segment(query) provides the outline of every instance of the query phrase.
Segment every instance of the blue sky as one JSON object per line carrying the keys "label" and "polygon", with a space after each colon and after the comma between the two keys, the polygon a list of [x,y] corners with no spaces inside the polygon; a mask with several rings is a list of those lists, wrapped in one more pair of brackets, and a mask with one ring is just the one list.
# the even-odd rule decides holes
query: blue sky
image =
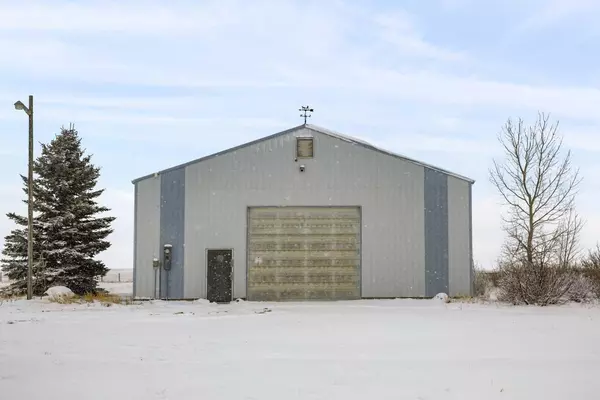
{"label": "blue sky", "polygon": [[[297,108],[306,103],[316,108],[311,123],[370,141],[375,144],[474,178],[474,259],[485,267],[492,266],[503,238],[500,223],[499,198],[490,185],[487,171],[499,149],[495,139],[507,117],[521,117],[532,123],[539,109],[560,120],[562,134],[584,179],[577,203],[580,214],[588,221],[582,236],[582,246],[591,248],[600,237],[600,212],[595,204],[600,196],[600,54],[597,47],[600,40],[600,2],[593,0],[420,0],[390,1],[311,0],[102,1],[0,1],[0,106],[0,212],[25,211],[18,174],[27,172],[27,116],[13,109],[13,102],[35,95],[35,140],[48,142],[63,124],[75,123],[94,162],[104,169],[100,184],[106,191],[103,200],[117,217],[112,248],[102,256],[110,268],[132,267],[133,178],[301,124]],[[0,218],[1,237],[12,227],[6,218]]]}

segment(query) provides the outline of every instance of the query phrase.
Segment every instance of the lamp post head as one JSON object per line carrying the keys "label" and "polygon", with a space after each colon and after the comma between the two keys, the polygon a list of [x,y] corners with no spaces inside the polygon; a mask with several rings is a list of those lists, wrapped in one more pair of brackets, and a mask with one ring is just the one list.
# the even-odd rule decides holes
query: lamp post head
{"label": "lamp post head", "polygon": [[20,101],[17,101],[14,105],[16,110],[23,110],[25,109],[25,105]]}
{"label": "lamp post head", "polygon": [[29,114],[29,109],[20,101],[16,101],[18,102],[14,103],[14,106],[16,110],[22,110]]}

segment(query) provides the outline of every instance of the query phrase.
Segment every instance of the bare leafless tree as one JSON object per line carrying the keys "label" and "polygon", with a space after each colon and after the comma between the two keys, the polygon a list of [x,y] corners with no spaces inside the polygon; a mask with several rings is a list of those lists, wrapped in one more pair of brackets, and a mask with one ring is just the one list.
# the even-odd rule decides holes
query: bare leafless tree
{"label": "bare leafless tree", "polygon": [[516,279],[510,291],[522,302],[551,302],[564,291],[568,291],[568,277],[558,279],[557,274],[571,267],[578,254],[578,238],[583,224],[575,210],[575,199],[580,181],[579,170],[572,167],[570,150],[563,155],[562,148],[562,139],[558,133],[558,123],[551,124],[547,115],[540,113],[534,125],[526,127],[521,118],[516,123],[509,119],[498,138],[504,151],[504,162],[495,161],[490,172],[490,179],[499,192],[509,212],[503,218],[507,239],[503,251],[502,264],[506,272],[503,276],[507,279],[510,274]]}

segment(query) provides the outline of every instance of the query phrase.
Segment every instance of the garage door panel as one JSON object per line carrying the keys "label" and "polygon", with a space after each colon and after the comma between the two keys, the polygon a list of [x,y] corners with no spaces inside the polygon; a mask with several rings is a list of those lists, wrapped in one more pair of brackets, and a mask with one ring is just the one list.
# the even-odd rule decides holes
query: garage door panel
{"label": "garage door panel", "polygon": [[279,229],[275,226],[270,226],[262,228],[255,228],[251,227],[251,230],[258,236],[286,235],[291,240],[299,238],[302,238],[308,234],[327,237],[333,233],[338,234],[342,237],[354,237],[358,234],[359,227],[345,228],[339,226],[330,226],[324,227],[302,228],[293,228]]}
{"label": "garage door panel", "polygon": [[360,213],[358,208],[346,207],[341,208],[327,207],[275,207],[273,208],[251,208],[249,213],[248,288],[248,299],[253,300],[332,300],[360,298]]}
{"label": "garage door panel", "polygon": [[256,211],[255,215],[262,218],[287,219],[291,219],[304,216],[309,216],[313,219],[321,218],[324,219],[347,218],[355,218],[357,207],[292,207],[284,206],[282,207],[253,207],[253,210]]}
{"label": "garage door panel", "polygon": [[[308,261],[309,263],[313,261],[339,259],[348,259],[359,260],[353,250],[317,250],[315,249],[322,246],[307,244],[301,247],[297,246],[287,246],[282,243],[280,249],[275,250],[261,249],[261,247],[270,247],[270,245],[264,246],[257,246],[252,250],[259,258],[259,260],[267,258],[273,260],[278,260],[282,261],[292,259],[301,260],[304,262]],[[258,261],[257,261],[256,257],[253,261],[258,264],[262,261]],[[343,246],[341,243],[339,247]]]}
{"label": "garage door panel", "polygon": [[313,241],[332,242],[348,241],[355,242],[357,239],[358,232],[354,231],[343,231],[339,230],[335,231],[335,235],[331,235],[333,229],[329,228],[330,229],[316,230],[314,229],[308,232],[298,232],[298,230],[291,230],[288,232],[275,232],[272,230],[264,230],[264,232],[260,232],[259,230],[253,229],[253,238],[255,242],[266,241],[271,241],[274,235],[281,235],[283,234],[287,236],[286,241],[298,241],[303,242],[307,233],[309,233],[314,236]]}
{"label": "garage door panel", "polygon": [[303,287],[298,289],[287,289],[283,291],[282,290],[266,289],[258,291],[253,295],[252,301],[272,301],[277,300],[281,301],[288,300],[335,300],[344,300],[353,299],[355,295],[355,290],[351,289],[346,291],[342,291],[332,292],[326,289],[324,290],[317,289],[311,290],[305,290]]}
{"label": "garage door panel", "polygon": [[291,238],[301,237],[309,233],[313,235],[330,235],[333,231],[337,234],[349,236],[355,236],[359,230],[359,226],[351,225],[353,226],[348,226],[340,224],[321,224],[314,226],[302,226],[298,227],[288,226],[283,227],[279,225],[264,223],[262,224],[258,224],[250,227],[256,235],[264,235],[268,236],[276,234],[281,235],[287,235]]}
{"label": "garage door panel", "polygon": [[[259,264],[257,263],[250,269],[249,273],[261,270],[268,267],[293,268],[308,268],[304,260],[292,260],[264,259]],[[356,269],[356,265],[359,261],[355,258],[337,259],[324,258],[319,260],[313,259],[310,264],[310,267],[320,267],[327,268],[333,271],[335,267]]]}
{"label": "garage door panel", "polygon": [[359,278],[356,273],[355,268],[350,268],[259,268],[255,268],[250,275],[253,284],[260,285],[276,283],[296,283],[300,284],[317,283],[329,283],[333,285],[350,283],[354,284],[358,282]]}

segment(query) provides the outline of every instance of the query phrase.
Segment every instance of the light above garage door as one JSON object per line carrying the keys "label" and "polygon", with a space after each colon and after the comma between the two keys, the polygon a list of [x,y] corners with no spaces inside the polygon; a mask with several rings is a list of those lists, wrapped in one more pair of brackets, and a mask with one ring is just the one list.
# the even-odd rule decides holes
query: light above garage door
{"label": "light above garage door", "polygon": [[254,301],[303,300],[340,300],[360,298],[360,211],[358,207],[258,207],[249,209],[248,228],[248,299]]}

